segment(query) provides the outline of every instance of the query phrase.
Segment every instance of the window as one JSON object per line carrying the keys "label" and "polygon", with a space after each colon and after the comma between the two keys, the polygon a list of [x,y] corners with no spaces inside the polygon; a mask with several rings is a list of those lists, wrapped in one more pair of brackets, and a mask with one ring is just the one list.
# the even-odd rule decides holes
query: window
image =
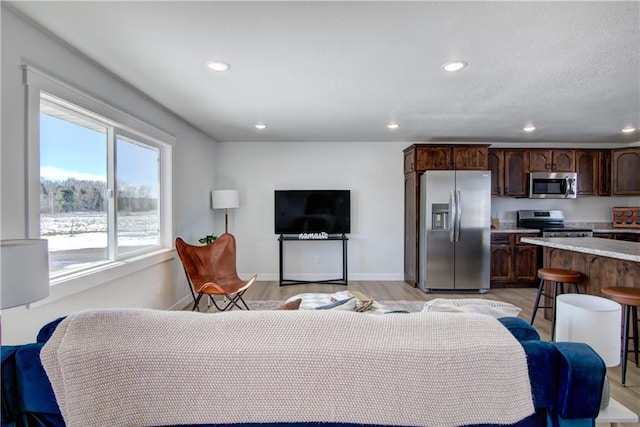
{"label": "window", "polygon": [[75,276],[102,272],[106,269],[115,268],[170,249],[172,245],[171,185],[172,137],[98,101],[30,67],[25,67],[25,81],[28,103],[28,172],[29,190],[28,205],[29,217],[27,227],[29,237],[48,239],[50,272],[53,284],[61,283]]}

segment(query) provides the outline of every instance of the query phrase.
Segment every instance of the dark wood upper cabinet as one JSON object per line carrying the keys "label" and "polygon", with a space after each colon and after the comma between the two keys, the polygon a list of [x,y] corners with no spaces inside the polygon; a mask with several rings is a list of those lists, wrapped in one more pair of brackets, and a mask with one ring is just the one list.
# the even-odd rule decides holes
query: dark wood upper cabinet
{"label": "dark wood upper cabinet", "polygon": [[488,166],[488,146],[465,146],[453,147],[455,166],[455,170],[487,170]]}
{"label": "dark wood upper cabinet", "polygon": [[574,150],[531,150],[530,155],[529,172],[575,172],[575,163]]}
{"label": "dark wood upper cabinet", "polygon": [[450,170],[454,168],[452,147],[442,146],[417,146],[417,171],[434,170]]}
{"label": "dark wood upper cabinet", "polygon": [[531,150],[530,155],[529,171],[534,172],[547,172],[551,171],[552,160],[551,157],[551,151],[535,150]]}
{"label": "dark wood upper cabinet", "polygon": [[489,149],[487,157],[488,159],[488,168],[491,172],[491,195],[504,195],[504,151],[500,149]]}
{"label": "dark wood upper cabinet", "polygon": [[529,151],[525,150],[504,150],[504,190],[503,194],[507,196],[528,196],[528,177],[527,172],[529,169]]}
{"label": "dark wood upper cabinet", "polygon": [[578,181],[577,183],[578,195],[598,195],[599,173],[598,175],[599,157],[599,150],[575,150],[575,156],[576,170]]}
{"label": "dark wood upper cabinet", "polygon": [[415,171],[419,172],[423,172],[427,170],[484,170],[488,169],[487,159],[488,145],[429,145],[415,144],[404,149],[404,172],[407,173]]}
{"label": "dark wood upper cabinet", "polygon": [[640,148],[626,148],[624,149],[617,149],[612,151],[613,178],[612,183],[612,195],[640,195]]}
{"label": "dark wood upper cabinet", "polygon": [[575,154],[573,150],[552,150],[552,171],[557,172],[575,172]]}
{"label": "dark wood upper cabinet", "polygon": [[612,181],[612,169],[611,150],[600,150],[598,153],[598,195],[603,196],[610,196],[612,192],[611,179]]}

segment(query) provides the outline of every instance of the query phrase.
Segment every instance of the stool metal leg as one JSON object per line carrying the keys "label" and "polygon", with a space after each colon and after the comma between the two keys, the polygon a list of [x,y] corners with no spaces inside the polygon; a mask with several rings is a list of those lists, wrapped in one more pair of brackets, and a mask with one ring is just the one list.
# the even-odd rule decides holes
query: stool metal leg
{"label": "stool metal leg", "polygon": [[530,324],[533,325],[539,305],[540,299],[543,292],[545,280],[541,279],[537,293],[532,315],[531,319]]}
{"label": "stool metal leg", "polygon": [[556,300],[559,282],[554,282],[553,289],[552,311],[551,332],[551,341],[554,341],[555,336],[555,332],[556,310]]}
{"label": "stool metal leg", "polygon": [[579,287],[578,288],[578,283],[573,283],[574,288],[574,292],[577,294],[580,294]]}
{"label": "stool metal leg", "polygon": [[638,360],[639,352],[638,343],[639,339],[638,332],[638,317],[637,306],[633,306],[632,308],[633,336],[635,363],[638,368],[639,364],[639,358]]}
{"label": "stool metal leg", "polygon": [[621,353],[622,353],[621,379],[621,383],[623,387],[625,386],[626,372],[627,362],[628,344],[629,334],[630,310],[630,306],[624,304],[623,313],[623,330],[622,332],[623,336]]}

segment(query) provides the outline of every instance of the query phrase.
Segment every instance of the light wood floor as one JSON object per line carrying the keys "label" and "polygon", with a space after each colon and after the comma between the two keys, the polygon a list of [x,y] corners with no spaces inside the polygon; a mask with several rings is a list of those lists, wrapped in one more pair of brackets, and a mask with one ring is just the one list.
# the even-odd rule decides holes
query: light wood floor
{"label": "light wood floor", "polygon": [[[350,282],[348,287],[337,285],[316,284],[302,285],[295,285],[279,287],[277,282],[265,282],[256,282],[245,294],[245,301],[258,300],[284,300],[296,294],[310,292],[331,293],[347,289],[357,290],[380,301],[389,300],[401,300],[426,301],[436,298],[478,298],[498,300],[510,303],[522,308],[521,317],[529,321],[536,292],[536,288],[520,288],[492,289],[486,294],[459,294],[441,293],[427,294],[403,282],[378,282],[374,281],[360,282]],[[640,369],[630,360],[627,366],[626,388],[621,386],[621,370],[620,366],[609,368],[608,373],[610,380],[612,397],[636,413],[640,415]],[[534,326],[539,332],[543,340],[549,340],[550,334],[550,321],[544,319],[541,309],[537,314]],[[640,423],[626,425],[640,427]]]}

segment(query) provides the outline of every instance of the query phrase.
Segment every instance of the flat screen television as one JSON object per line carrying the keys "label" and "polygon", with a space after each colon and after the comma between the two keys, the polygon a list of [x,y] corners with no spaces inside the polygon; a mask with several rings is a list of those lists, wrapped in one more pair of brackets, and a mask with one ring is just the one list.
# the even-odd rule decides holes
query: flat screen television
{"label": "flat screen television", "polygon": [[284,234],[317,233],[325,232],[329,234],[339,234],[350,233],[350,190],[275,190],[274,202],[275,208],[275,234]]}

